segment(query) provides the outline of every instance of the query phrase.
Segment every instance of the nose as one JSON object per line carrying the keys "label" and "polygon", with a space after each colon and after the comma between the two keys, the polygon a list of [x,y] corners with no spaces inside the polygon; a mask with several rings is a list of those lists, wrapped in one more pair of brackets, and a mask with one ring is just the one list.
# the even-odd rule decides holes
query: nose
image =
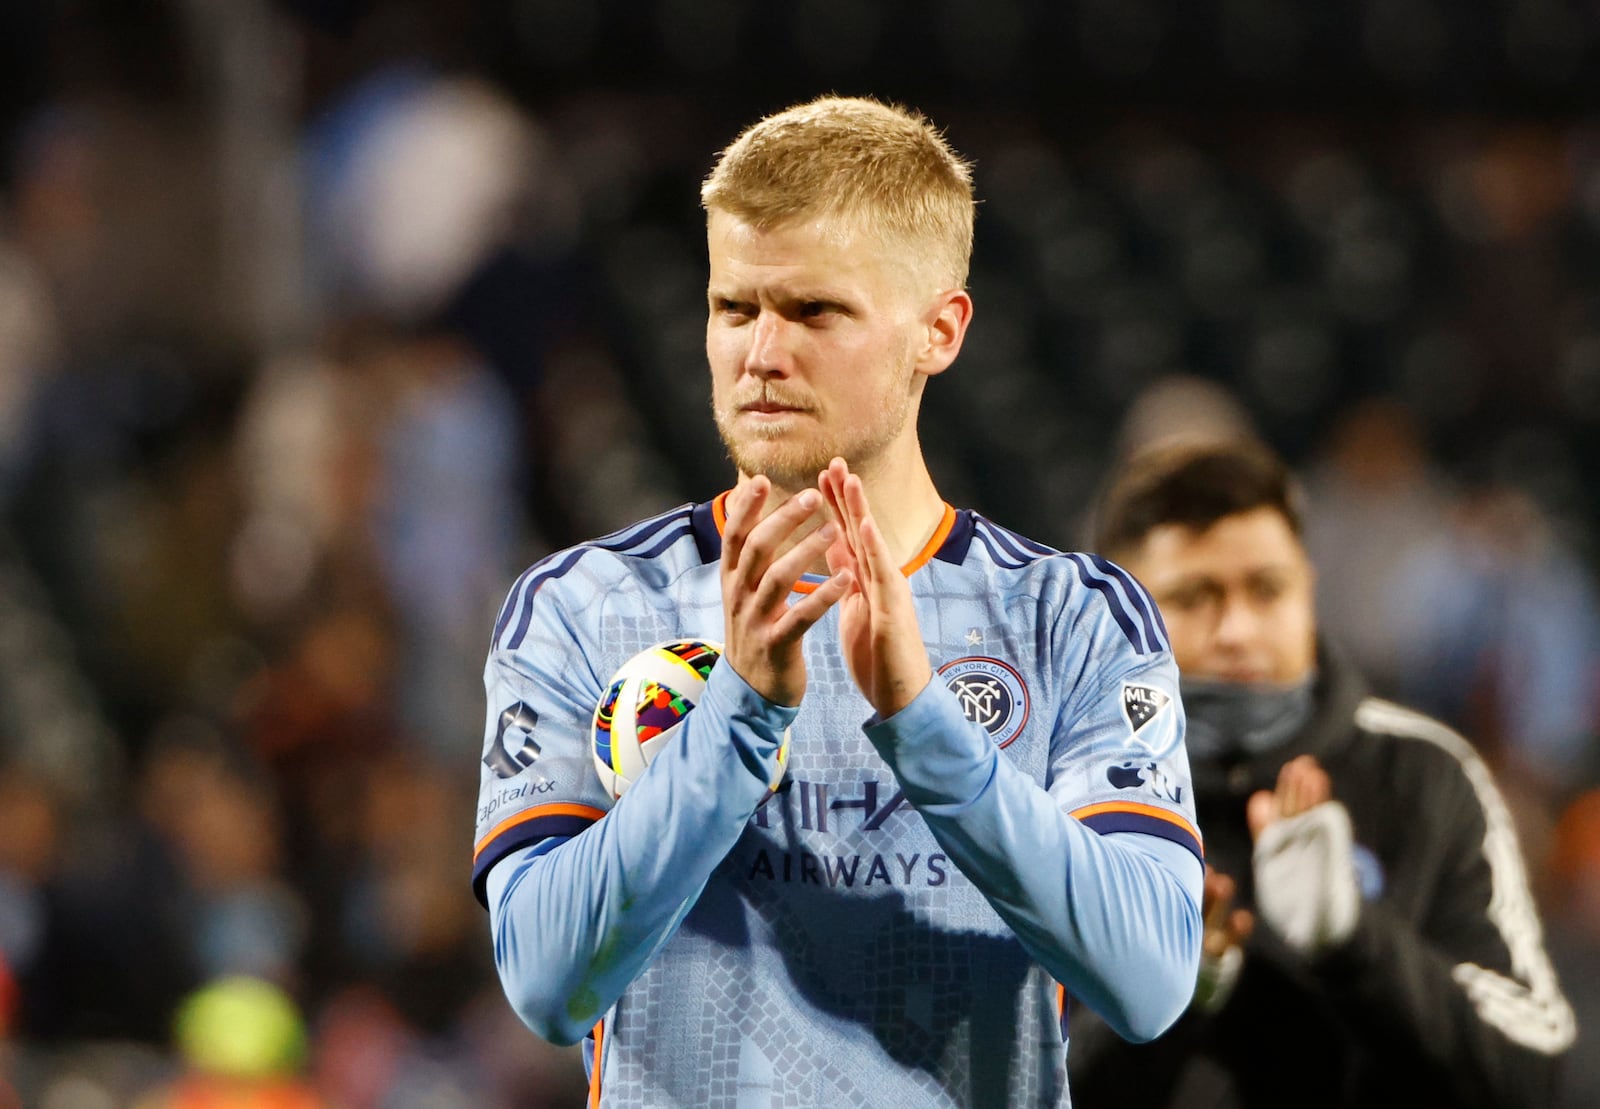
{"label": "nose", "polygon": [[758,314],[752,325],[750,343],[745,360],[745,372],[760,378],[785,375],[789,372],[791,360],[788,338],[789,331],[787,323],[779,313],[764,308]]}
{"label": "nose", "polygon": [[1259,615],[1248,599],[1236,594],[1229,594],[1220,602],[1214,638],[1219,647],[1234,649],[1243,648],[1252,642],[1259,629]]}

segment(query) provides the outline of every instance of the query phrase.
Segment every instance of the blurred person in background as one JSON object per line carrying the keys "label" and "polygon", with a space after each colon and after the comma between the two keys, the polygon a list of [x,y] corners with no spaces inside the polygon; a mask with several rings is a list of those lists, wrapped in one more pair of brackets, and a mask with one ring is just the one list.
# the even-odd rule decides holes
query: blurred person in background
{"label": "blurred person in background", "polygon": [[1566,1066],[1559,1105],[1564,1109],[1587,1109],[1600,1103],[1600,789],[1592,788],[1578,795],[1563,809],[1554,830],[1546,896],[1549,912],[1549,946],[1578,1019],[1578,1039]]}
{"label": "blurred person in background", "polygon": [[1305,478],[1309,502],[1305,524],[1305,545],[1318,570],[1318,595],[1323,631],[1343,647],[1381,695],[1395,697],[1412,692],[1408,679],[1417,660],[1427,656],[1418,643],[1427,634],[1422,619],[1395,619],[1397,607],[1407,602],[1402,570],[1412,554],[1445,528],[1455,491],[1444,483],[1428,453],[1419,421],[1405,405],[1394,399],[1371,398],[1353,406],[1335,421],[1323,450]]}
{"label": "blurred person in background", "polygon": [[302,1014],[286,992],[266,982],[246,976],[226,976],[210,982],[187,997],[178,1008],[174,1023],[176,1045],[183,1070],[177,1078],[139,1099],[135,1109],[330,1109],[328,1105],[301,1076],[306,1056],[306,1034]]}
{"label": "blurred person in background", "polygon": [[1313,568],[1304,548],[1299,496],[1283,463],[1262,445],[1242,441],[1163,448],[1134,458],[1106,495],[1098,522],[1099,548],[1134,573],[1159,604],[1181,669],[1197,810],[1207,837],[1206,932],[1201,972],[1188,1013],[1156,1043],[1138,1047],[1117,1041],[1081,1008],[1074,1019],[1069,1069],[1080,1104],[1164,1107],[1357,1107],[1437,1105],[1524,1108],[1553,1104],[1561,1059],[1574,1041],[1574,1018],[1546,954],[1513,823],[1483,761],[1461,737],[1428,718],[1368,695],[1358,674],[1316,630]]}
{"label": "blurred person in background", "polygon": [[1555,519],[1522,486],[1499,476],[1461,489],[1443,480],[1415,415],[1398,400],[1372,398],[1355,406],[1337,421],[1322,460],[1311,470],[1305,544],[1318,567],[1320,612],[1325,629],[1382,694],[1404,700],[1465,730],[1508,787],[1560,799],[1596,780],[1600,765],[1595,746],[1600,733],[1600,601],[1592,577]]}
{"label": "blurred person in background", "polygon": [[1514,775],[1545,796],[1562,799],[1600,779],[1600,599],[1591,572],[1559,533],[1555,522],[1526,490],[1500,479],[1464,492],[1441,527],[1396,567],[1395,616],[1419,628],[1415,651],[1398,674],[1410,699],[1449,719],[1471,723],[1480,746],[1506,775]]}

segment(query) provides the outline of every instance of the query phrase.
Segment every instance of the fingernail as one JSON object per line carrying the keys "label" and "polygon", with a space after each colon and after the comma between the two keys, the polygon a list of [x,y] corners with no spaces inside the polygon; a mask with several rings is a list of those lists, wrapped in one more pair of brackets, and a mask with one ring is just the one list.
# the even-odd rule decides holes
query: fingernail
{"label": "fingernail", "polygon": [[837,534],[837,529],[835,523],[829,522],[819,529],[822,540],[831,542]]}

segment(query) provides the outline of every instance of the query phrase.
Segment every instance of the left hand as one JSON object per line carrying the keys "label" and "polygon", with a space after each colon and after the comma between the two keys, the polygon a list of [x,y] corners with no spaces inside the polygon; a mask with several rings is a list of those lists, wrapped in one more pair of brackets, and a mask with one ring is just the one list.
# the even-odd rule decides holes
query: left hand
{"label": "left hand", "polygon": [[1301,755],[1287,762],[1280,770],[1276,790],[1253,793],[1247,805],[1247,819],[1255,844],[1252,855],[1256,905],[1261,919],[1294,949],[1309,956],[1346,942],[1355,930],[1362,912],[1362,899],[1353,864],[1353,831],[1347,808],[1332,797],[1331,777],[1313,756]]}
{"label": "left hand", "polygon": [[1247,821],[1253,840],[1259,840],[1264,830],[1278,821],[1293,818],[1331,799],[1332,795],[1331,781],[1326,771],[1312,755],[1301,755],[1281,766],[1275,791],[1260,790],[1252,795],[1247,804]]}
{"label": "left hand", "polygon": [[819,476],[819,486],[838,520],[839,530],[826,555],[831,574],[850,571],[850,584],[840,602],[840,636],[846,662],[857,685],[880,718],[887,719],[911,703],[932,678],[932,667],[921,635],[910,587],[870,511],[861,478],[851,473],[843,459],[835,458]]}

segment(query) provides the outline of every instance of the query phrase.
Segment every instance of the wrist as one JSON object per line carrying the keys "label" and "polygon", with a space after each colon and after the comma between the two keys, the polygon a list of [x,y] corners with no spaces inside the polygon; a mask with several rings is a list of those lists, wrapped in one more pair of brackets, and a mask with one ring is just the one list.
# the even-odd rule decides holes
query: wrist
{"label": "wrist", "polygon": [[1192,1005],[1201,1011],[1209,1014],[1218,1012],[1227,1002],[1237,984],[1244,962],[1243,949],[1238,945],[1230,945],[1219,955],[1202,954]]}

